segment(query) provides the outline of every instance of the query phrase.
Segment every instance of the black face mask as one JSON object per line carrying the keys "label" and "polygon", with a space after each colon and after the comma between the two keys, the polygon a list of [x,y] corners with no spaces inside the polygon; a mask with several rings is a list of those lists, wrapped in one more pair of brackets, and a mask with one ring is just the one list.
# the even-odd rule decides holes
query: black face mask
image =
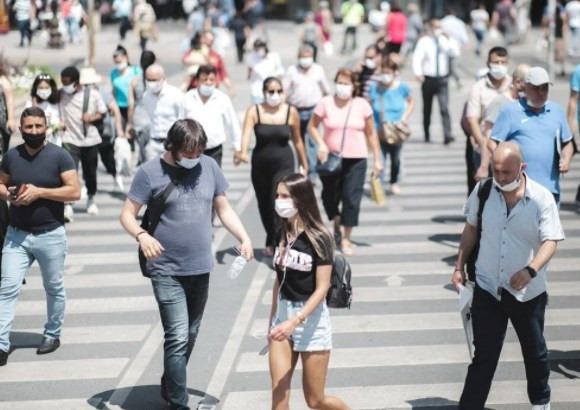
{"label": "black face mask", "polygon": [[29,148],[33,149],[37,149],[42,146],[46,138],[46,134],[32,134],[24,132],[22,132],[22,137],[25,143]]}

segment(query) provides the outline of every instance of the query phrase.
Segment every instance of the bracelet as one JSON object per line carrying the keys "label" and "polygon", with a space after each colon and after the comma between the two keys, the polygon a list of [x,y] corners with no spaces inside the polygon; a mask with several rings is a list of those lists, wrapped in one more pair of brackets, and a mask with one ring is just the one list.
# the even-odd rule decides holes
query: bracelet
{"label": "bracelet", "polygon": [[454,270],[455,271],[453,272],[458,271],[462,273],[464,273],[466,272],[462,269],[456,267]]}
{"label": "bracelet", "polygon": [[299,311],[296,315],[299,319],[300,323],[304,323],[306,321],[306,317],[302,314],[303,313]]}
{"label": "bracelet", "polygon": [[135,238],[138,243],[139,241],[139,239],[138,239],[141,234],[147,233],[148,232],[144,230],[142,231],[141,231],[137,234]]}

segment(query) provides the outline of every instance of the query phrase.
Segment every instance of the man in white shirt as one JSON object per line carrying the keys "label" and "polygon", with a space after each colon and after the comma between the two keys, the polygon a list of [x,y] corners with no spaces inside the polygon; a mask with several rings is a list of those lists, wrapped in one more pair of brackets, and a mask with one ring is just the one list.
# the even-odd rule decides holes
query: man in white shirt
{"label": "man in white shirt", "polygon": [[430,23],[430,33],[419,39],[412,59],[413,72],[417,79],[422,85],[424,142],[430,142],[429,128],[430,124],[433,98],[437,96],[444,129],[444,143],[448,144],[455,140],[451,132],[451,121],[448,108],[449,98],[448,88],[449,58],[460,54],[457,43],[441,30],[440,19],[432,19]]}
{"label": "man in white shirt", "polygon": [[171,127],[180,117],[182,110],[184,98],[184,94],[177,88],[167,83],[165,73],[163,67],[158,64],[153,64],[147,68],[145,75],[146,77],[146,91],[143,96],[143,104],[150,118],[150,140],[145,149],[145,156],[147,161],[165,152],[164,143],[168,132]]}
{"label": "man in white shirt", "polygon": [[187,92],[183,101],[182,118],[194,119],[201,124],[207,137],[207,144],[204,154],[214,158],[221,168],[223,147],[227,135],[231,139],[236,155],[241,155],[241,127],[236,112],[230,99],[225,93],[216,88],[216,81],[217,69],[212,65],[201,65],[198,70],[196,76],[198,87]]}
{"label": "man in white shirt", "polygon": [[300,46],[298,54],[298,64],[289,67],[283,80],[283,86],[287,96],[287,102],[297,108],[300,118],[300,128],[302,139],[305,144],[309,170],[309,179],[314,180],[317,176],[316,172],[317,156],[317,145],[307,132],[307,127],[315,107],[320,102],[322,97],[330,93],[330,88],[323,68],[313,60],[314,52],[313,48],[309,44],[304,44]]}
{"label": "man in white shirt", "polygon": [[572,37],[569,52],[572,56],[576,56],[579,54],[580,42],[580,1],[576,0],[572,0],[567,3],[565,7],[565,11],[567,16],[567,21],[569,25],[571,31]]}
{"label": "man in white shirt", "polygon": [[543,332],[546,305],[548,300],[546,277],[547,264],[555,254],[558,242],[564,240],[564,233],[560,221],[556,204],[550,191],[528,177],[520,148],[515,142],[502,142],[493,153],[493,181],[487,181],[484,186],[490,187],[481,215],[479,186],[471,193],[464,210],[467,220],[460,242],[457,264],[451,280],[459,292],[466,279],[464,269],[468,256],[479,246],[475,263],[475,286],[471,311],[475,351],[473,360],[469,367],[459,406],[460,410],[483,409],[486,402],[505,338],[509,319],[518,335],[525,364],[528,397],[532,405],[532,410],[549,410],[551,390],[548,382],[550,374],[549,354]]}

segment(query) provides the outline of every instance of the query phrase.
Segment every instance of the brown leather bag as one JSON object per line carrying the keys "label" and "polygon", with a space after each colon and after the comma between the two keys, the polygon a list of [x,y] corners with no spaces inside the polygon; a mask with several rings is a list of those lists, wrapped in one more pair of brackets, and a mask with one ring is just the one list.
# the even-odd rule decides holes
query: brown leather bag
{"label": "brown leather bag", "polygon": [[384,117],[383,112],[384,112],[382,95],[378,94],[379,102],[379,116],[381,125],[378,131],[380,140],[385,143],[393,145],[399,145],[406,141],[410,137],[411,131],[407,124],[403,122],[393,123],[388,122],[384,121]]}

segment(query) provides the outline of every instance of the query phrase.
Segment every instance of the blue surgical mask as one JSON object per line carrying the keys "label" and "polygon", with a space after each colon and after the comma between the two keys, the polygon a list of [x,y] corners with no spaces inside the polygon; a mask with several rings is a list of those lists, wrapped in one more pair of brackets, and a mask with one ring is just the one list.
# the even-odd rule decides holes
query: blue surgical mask
{"label": "blue surgical mask", "polygon": [[181,167],[187,169],[192,169],[196,166],[197,166],[200,161],[200,157],[192,159],[186,157],[182,157],[182,159],[175,162]]}

